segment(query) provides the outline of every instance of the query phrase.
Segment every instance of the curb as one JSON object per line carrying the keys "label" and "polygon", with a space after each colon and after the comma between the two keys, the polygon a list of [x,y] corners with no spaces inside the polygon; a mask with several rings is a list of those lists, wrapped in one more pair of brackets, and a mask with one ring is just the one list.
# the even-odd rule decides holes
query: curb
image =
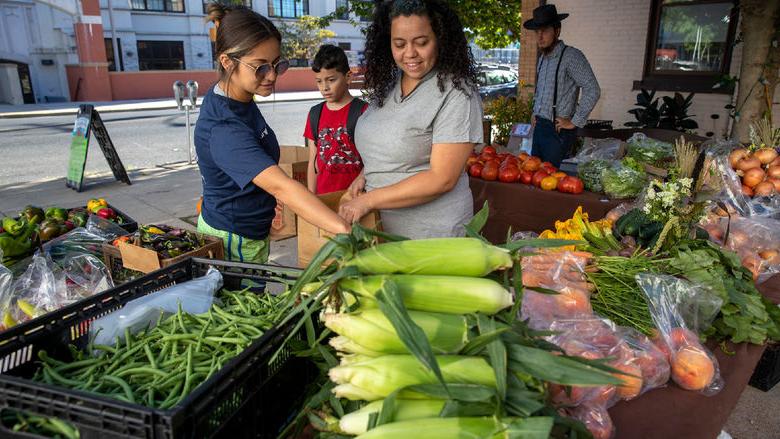
{"label": "curb", "polygon": [[[159,110],[176,109],[177,105],[173,102],[162,101],[164,102],[157,105],[141,104],[109,104],[95,105],[96,109],[102,114],[108,113]],[[83,103],[72,103],[76,106],[72,108],[62,108],[47,110],[37,110],[0,113],[0,119],[29,118],[38,117],[75,115],[78,110],[78,105]],[[298,97],[281,99],[269,99],[261,101],[255,101],[256,104],[271,104],[281,102],[300,102],[318,100],[322,98]],[[351,90],[353,96],[360,96],[359,91]],[[153,101],[157,103],[161,101]]]}

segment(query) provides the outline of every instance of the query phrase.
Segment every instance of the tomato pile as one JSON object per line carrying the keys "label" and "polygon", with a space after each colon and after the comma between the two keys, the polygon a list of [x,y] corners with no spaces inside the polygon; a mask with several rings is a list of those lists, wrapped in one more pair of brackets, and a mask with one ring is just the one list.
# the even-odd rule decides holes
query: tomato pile
{"label": "tomato pile", "polygon": [[498,153],[493,146],[485,146],[480,153],[473,152],[467,161],[466,167],[470,176],[489,181],[499,181],[507,183],[521,183],[535,186],[548,191],[556,190],[563,193],[579,194],[583,192],[584,188],[583,182],[578,177],[570,176],[560,171],[549,162],[544,162],[538,157],[522,152],[517,156],[507,153]]}

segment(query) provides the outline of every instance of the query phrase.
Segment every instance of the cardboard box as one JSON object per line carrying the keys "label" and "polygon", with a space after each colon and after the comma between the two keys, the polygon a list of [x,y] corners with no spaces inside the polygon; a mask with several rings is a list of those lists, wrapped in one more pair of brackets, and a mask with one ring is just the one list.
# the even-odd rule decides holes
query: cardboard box
{"label": "cardboard box", "polygon": [[[319,228],[299,217],[297,223],[298,243],[298,264],[301,268],[307,266],[313,257],[333,234]],[[337,212],[340,205],[350,199],[346,191],[340,191],[327,194],[318,195],[318,198],[333,211]],[[372,212],[361,219],[360,224],[366,228],[375,229],[379,227],[379,212]]]}
{"label": "cardboard box", "polygon": [[[280,156],[279,167],[289,176],[305,186],[307,185],[307,177],[309,150],[309,147],[293,146],[280,146]],[[296,217],[294,212],[286,206],[279,202],[276,209],[276,214],[271,226],[270,239],[274,241],[290,238],[296,235]]]}
{"label": "cardboard box", "polygon": [[204,241],[204,246],[176,257],[164,259],[155,251],[138,245],[138,237],[133,243],[121,242],[116,247],[109,243],[103,243],[103,253],[106,266],[113,272],[114,268],[120,265],[125,268],[146,273],[168,266],[190,257],[201,257],[213,259],[224,259],[224,250],[222,238],[197,233]]}

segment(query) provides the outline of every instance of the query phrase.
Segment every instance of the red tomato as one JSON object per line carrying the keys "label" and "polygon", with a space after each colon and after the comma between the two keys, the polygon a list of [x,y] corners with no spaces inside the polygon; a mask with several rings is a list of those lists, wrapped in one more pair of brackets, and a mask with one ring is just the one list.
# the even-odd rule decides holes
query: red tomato
{"label": "red tomato", "polygon": [[484,166],[478,163],[475,163],[470,166],[468,171],[470,176],[475,177],[481,177],[481,174]]}
{"label": "red tomato", "polygon": [[466,166],[469,167],[479,161],[479,158],[476,156],[471,156],[467,159]]}
{"label": "red tomato", "polygon": [[496,154],[497,151],[496,151],[495,147],[491,146],[486,146],[482,149],[482,153],[495,154]]}
{"label": "red tomato", "polygon": [[572,188],[571,193],[574,194],[579,194],[583,192],[584,190],[584,184],[582,180],[580,178],[571,176],[573,177],[568,177],[571,179],[572,183]]}
{"label": "red tomato", "polygon": [[541,161],[539,158],[535,157],[529,157],[523,164],[523,170],[532,171],[530,172],[535,172],[539,170],[541,166]]}
{"label": "red tomato", "polygon": [[549,176],[549,173],[543,170],[537,170],[533,175],[532,180],[532,184],[537,187],[540,187],[542,179]]}
{"label": "red tomato", "polygon": [[530,156],[529,154],[525,152],[521,152],[518,156],[519,160],[522,162],[526,161]]}
{"label": "red tomato", "polygon": [[510,183],[516,182],[518,180],[520,172],[515,166],[509,166],[500,170],[499,173],[498,179],[503,182]]}
{"label": "red tomato", "polygon": [[567,175],[565,172],[559,171],[555,171],[557,172],[552,172],[551,175],[552,176],[558,179],[562,179],[568,176]]}
{"label": "red tomato", "polygon": [[493,166],[489,164],[486,164],[481,173],[481,178],[488,181],[493,181],[497,179],[499,171],[497,166]]}
{"label": "red tomato", "polygon": [[521,171],[519,178],[521,183],[526,184],[532,184],[532,181],[534,173],[530,171],[524,171]]}
{"label": "red tomato", "polygon": [[545,170],[550,174],[552,174],[558,171],[558,169],[552,165],[550,164],[542,164],[540,167],[540,169],[544,169]]}

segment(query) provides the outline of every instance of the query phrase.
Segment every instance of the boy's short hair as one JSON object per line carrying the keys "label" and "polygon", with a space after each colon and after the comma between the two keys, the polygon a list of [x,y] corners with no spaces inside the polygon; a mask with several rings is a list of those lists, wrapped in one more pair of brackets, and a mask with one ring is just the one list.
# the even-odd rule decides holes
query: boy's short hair
{"label": "boy's short hair", "polygon": [[347,57],[343,49],[333,45],[327,44],[322,46],[321,46],[316,55],[312,64],[312,70],[318,74],[322,69],[334,69],[346,75],[350,70]]}

